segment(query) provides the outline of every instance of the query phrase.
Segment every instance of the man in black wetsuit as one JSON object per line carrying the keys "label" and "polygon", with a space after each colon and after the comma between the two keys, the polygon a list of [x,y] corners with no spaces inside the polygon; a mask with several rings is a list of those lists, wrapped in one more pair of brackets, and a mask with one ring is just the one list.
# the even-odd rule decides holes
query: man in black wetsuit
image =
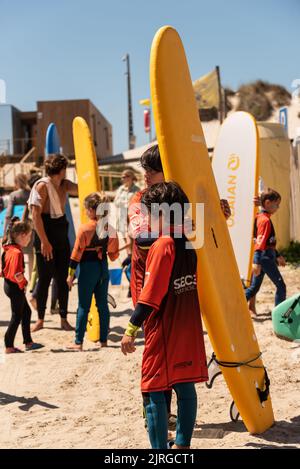
{"label": "man in black wetsuit", "polygon": [[61,155],[53,155],[45,162],[46,173],[47,177],[43,178],[36,182],[31,192],[28,204],[31,207],[35,236],[34,246],[36,251],[37,267],[39,279],[36,293],[38,316],[38,320],[32,330],[34,332],[43,328],[49,286],[52,278],[55,278],[57,284],[59,308],[61,319],[61,328],[68,331],[73,329],[67,320],[68,292],[68,287],[66,282],[70,255],[70,248],[68,238],[68,223],[65,213],[65,207],[67,194],[78,196],[78,186],[65,178],[66,174],[67,161],[65,157]]}

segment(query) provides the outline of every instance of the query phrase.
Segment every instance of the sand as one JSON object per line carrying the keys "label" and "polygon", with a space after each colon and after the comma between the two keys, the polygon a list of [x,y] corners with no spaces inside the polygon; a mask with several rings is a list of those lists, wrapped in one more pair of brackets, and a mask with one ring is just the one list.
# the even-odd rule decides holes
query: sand
{"label": "sand", "polygon": [[[74,333],[60,330],[59,316],[47,312],[44,330],[35,333],[34,339],[44,344],[44,348],[38,351],[6,356],[0,350],[0,448],[150,448],[142,416],[142,406],[139,388],[140,368],[143,346],[143,336],[139,334],[136,352],[130,356],[124,357],[120,350],[120,341],[131,312],[131,300],[127,298],[127,282],[124,276],[122,287],[111,287],[110,291],[117,300],[117,309],[111,309],[111,329],[107,349],[95,350],[94,344],[86,340],[83,352],[64,351],[64,346],[73,340]],[[274,288],[269,281],[265,280],[257,302],[259,317],[253,322],[271,382],[271,389],[276,425],[262,435],[250,436],[242,422],[232,423],[229,416],[230,396],[222,377],[217,378],[212,390],[207,390],[204,384],[197,385],[198,401],[198,415],[192,442],[193,448],[271,448],[275,447],[300,448],[300,414],[299,401],[300,379],[300,344],[283,341],[273,336],[270,312],[274,297]],[[287,266],[282,271],[287,284],[288,297],[299,291],[300,279],[300,269]],[[1,346],[10,315],[9,302],[3,291],[3,279],[0,283],[1,306],[0,321],[0,342]],[[77,289],[75,286],[70,294],[69,315],[70,322],[75,325],[77,302]],[[21,334],[18,330],[15,345],[23,348]],[[211,356],[211,347],[205,334],[207,356]],[[36,319],[35,311],[32,319]]]}
{"label": "sand", "polygon": [[[117,300],[117,308],[111,311],[111,330],[107,349],[94,351],[94,343],[86,341],[83,352],[63,352],[64,346],[73,339],[73,332],[64,332],[59,329],[59,316],[47,313],[45,329],[35,334],[35,339],[45,345],[44,349],[34,352],[8,356],[0,355],[0,400],[1,408],[0,431],[0,448],[148,448],[149,444],[143,424],[141,401],[139,389],[140,367],[143,345],[143,338],[139,336],[136,353],[124,358],[120,351],[120,341],[131,310],[131,302],[126,297],[127,291],[124,278],[124,287],[112,287],[111,292]],[[192,443],[194,448],[229,448],[300,447],[300,424],[299,401],[300,375],[300,345],[280,340],[273,335],[270,317],[265,311],[273,305],[273,286],[266,280],[258,300],[259,318],[253,323],[271,380],[271,388],[276,424],[273,428],[259,436],[250,436],[242,422],[232,423],[229,417],[229,407],[231,400],[222,377],[217,378],[213,389],[209,390],[202,384],[197,385],[198,401],[198,414]],[[286,267],[283,272],[288,285],[288,295],[297,292],[300,279],[300,269]],[[1,279],[1,302],[0,339],[2,343],[10,312],[8,301],[3,292]],[[70,322],[74,325],[77,297],[76,288],[73,288],[70,300]],[[15,344],[22,347],[22,339],[19,331]],[[211,354],[211,348],[206,334],[207,353]]]}

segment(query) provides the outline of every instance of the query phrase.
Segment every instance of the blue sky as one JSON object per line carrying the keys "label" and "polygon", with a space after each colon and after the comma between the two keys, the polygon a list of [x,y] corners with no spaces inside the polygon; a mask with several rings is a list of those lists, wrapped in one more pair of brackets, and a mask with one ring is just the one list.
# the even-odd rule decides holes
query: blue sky
{"label": "blue sky", "polygon": [[129,52],[131,64],[134,128],[138,146],[147,143],[148,137],[143,130],[143,110],[138,101],[149,96],[149,54],[152,40],[157,28],[169,23],[178,30],[184,44],[193,80],[220,65],[222,84],[235,89],[241,84],[258,78],[284,85],[291,91],[291,82],[300,77],[299,42],[300,0],[149,0],[52,0],[48,2],[41,0],[0,0],[0,77],[7,83],[7,102],[23,110],[34,110],[36,101],[56,99],[91,99],[113,126],[114,153],[128,149],[127,94],[125,72],[124,54]]}

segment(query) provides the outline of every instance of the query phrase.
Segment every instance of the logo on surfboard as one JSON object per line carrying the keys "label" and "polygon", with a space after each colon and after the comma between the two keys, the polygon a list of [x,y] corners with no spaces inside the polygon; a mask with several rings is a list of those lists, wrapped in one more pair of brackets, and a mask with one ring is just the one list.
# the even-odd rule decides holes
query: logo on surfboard
{"label": "logo on surfboard", "polygon": [[227,184],[227,199],[231,210],[231,214],[227,222],[229,228],[233,227],[235,223],[235,208],[236,196],[237,176],[237,172],[240,166],[240,159],[238,155],[234,154],[230,154],[228,159],[227,168],[230,172],[228,175]]}

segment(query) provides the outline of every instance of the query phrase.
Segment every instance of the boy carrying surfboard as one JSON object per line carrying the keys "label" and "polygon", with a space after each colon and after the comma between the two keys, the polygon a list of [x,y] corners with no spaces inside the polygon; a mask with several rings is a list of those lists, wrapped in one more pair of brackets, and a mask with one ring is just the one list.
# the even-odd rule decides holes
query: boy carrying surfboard
{"label": "boy carrying surfboard", "polygon": [[[149,250],[154,240],[145,235],[148,231],[148,226],[141,208],[141,200],[145,190],[136,193],[131,200],[128,212],[130,224],[129,228],[129,232],[133,239],[131,266],[131,275],[130,286],[134,308],[138,302],[142,290],[145,277],[146,267],[146,261]],[[146,188],[150,188],[154,184],[165,182],[159,147],[157,144],[147,149],[142,155],[140,159],[140,163],[144,171],[144,179]],[[165,395],[169,417],[169,431],[175,430],[176,416],[171,414],[171,405],[172,391],[166,390]],[[226,219],[230,217],[231,213],[229,205],[227,200],[221,198],[220,205]]]}
{"label": "boy carrying surfboard", "polygon": [[182,230],[185,213],[184,209],[189,200],[178,184],[162,182],[151,186],[143,193],[141,201],[150,213],[152,204],[165,204],[170,206],[177,203],[181,208],[182,219],[180,225],[175,224],[171,212],[170,223],[164,213],[152,214],[154,222],[153,230],[158,232],[158,236],[149,249],[146,262],[145,281],[134,311],[131,317],[121,343],[122,352],[126,355],[135,351],[134,342],[139,328],[143,325],[145,336],[145,345],[143,357],[141,387],[147,419],[149,436],[152,448],[166,449],[168,436],[168,412],[165,391],[175,390],[177,396],[178,418],[177,416],[175,448],[189,448],[197,412],[197,397],[194,383],[206,381],[208,377],[202,325],[197,290],[196,272],[197,268],[197,259],[194,249],[185,249],[186,238]]}

